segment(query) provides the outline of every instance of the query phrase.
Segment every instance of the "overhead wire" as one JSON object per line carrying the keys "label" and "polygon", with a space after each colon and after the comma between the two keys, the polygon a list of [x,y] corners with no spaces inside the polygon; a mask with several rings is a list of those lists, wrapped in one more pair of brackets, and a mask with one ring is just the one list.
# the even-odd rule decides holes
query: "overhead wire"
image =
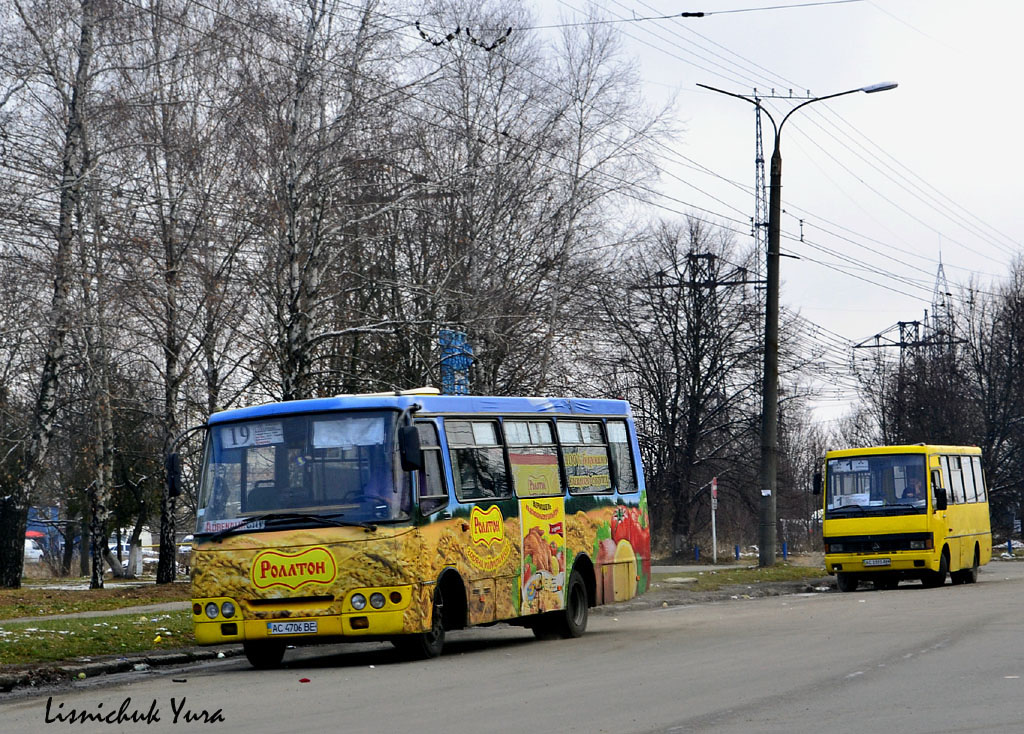
{"label": "overhead wire", "polygon": [[[681,29],[688,34],[696,35],[707,40],[705,36],[703,36],[696,31],[693,23],[683,22],[677,19],[673,19],[673,24],[677,29]],[[774,86],[779,84],[779,78],[773,79],[768,77],[763,77],[763,82]],[[747,68],[743,68],[745,73],[751,73],[760,76],[758,71]],[[828,108],[828,111],[837,117],[842,118],[834,112],[834,110],[826,105],[821,106]],[[783,79],[786,84],[791,87],[798,86],[791,81]],[[742,59],[747,64],[751,64],[750,60],[738,55],[736,56]],[[944,208],[940,207],[936,210],[941,212],[948,217]],[[840,141],[841,146],[849,148],[849,146],[844,142]],[[946,237],[951,241],[956,240],[956,238],[950,237],[947,233]],[[649,8],[652,7],[647,3],[641,2],[642,5]],[[773,73],[762,67],[758,67],[769,74]],[[652,33],[654,32],[644,27],[644,32]],[[716,57],[720,58],[724,58],[722,55],[715,52]],[[719,44],[715,44],[720,48],[727,51],[729,51]],[[760,79],[752,80],[755,84],[759,83]],[[873,143],[873,146],[880,149],[877,143]],[[932,262],[936,265],[939,263],[933,259]],[[659,35],[660,38],[664,39],[664,35]],[[617,2],[616,4],[622,7],[621,3]],[[861,179],[861,177],[855,175],[855,178]],[[819,114],[823,114],[819,110]],[[681,59],[685,62],[687,60]],[[978,273],[983,275],[985,273]]]}
{"label": "overhead wire", "polygon": [[[728,181],[723,177],[719,176],[702,164],[684,156],[680,156],[675,150],[669,149],[669,155],[672,157],[677,159],[681,157],[688,162],[682,165],[697,171],[706,173],[737,187],[749,194],[751,191],[750,187],[746,187],[736,183]],[[720,73],[717,73],[712,69],[702,66],[669,51],[661,47],[638,38],[630,34],[626,34],[635,39],[664,53],[668,53],[685,62],[714,74],[719,77],[724,76]],[[707,191],[689,181],[683,180],[673,174],[662,167],[660,171],[664,174],[668,174],[670,178],[675,178],[690,187],[703,194],[708,195]],[[727,206],[737,212],[737,210],[719,197],[712,197],[713,200],[720,204]],[[561,0],[563,5],[577,12],[581,12],[576,8],[563,0]],[[648,31],[662,40],[666,40],[664,35]],[[863,246],[858,242],[850,238],[846,238],[857,246]],[[748,81],[756,84],[759,80],[748,77]],[[899,253],[900,249],[895,247],[889,246],[894,251]],[[765,82],[771,84],[772,80],[766,78]],[[725,58],[720,54],[714,54],[719,58]],[[931,263],[936,264],[938,263],[934,260],[930,260]],[[721,68],[721,65],[715,64]],[[732,77],[727,77],[725,78],[729,79]],[[856,174],[852,174],[857,178]],[[866,248],[870,250],[874,248]],[[979,271],[971,271],[975,273]],[[846,170],[850,170],[847,167]]]}

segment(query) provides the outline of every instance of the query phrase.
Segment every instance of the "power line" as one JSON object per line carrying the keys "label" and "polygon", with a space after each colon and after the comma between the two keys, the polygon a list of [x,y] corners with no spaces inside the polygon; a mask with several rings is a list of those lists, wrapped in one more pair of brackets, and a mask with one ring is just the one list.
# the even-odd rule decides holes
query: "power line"
{"label": "power line", "polygon": [[739,8],[708,11],[684,11],[676,13],[652,16],[638,16],[630,18],[606,19],[570,22],[555,24],[523,26],[515,30],[538,30],[557,29],[629,23],[638,23],[669,20],[702,18],[718,15],[797,9],[821,6],[838,5],[863,2],[866,0],[816,0],[818,1],[768,6]]}

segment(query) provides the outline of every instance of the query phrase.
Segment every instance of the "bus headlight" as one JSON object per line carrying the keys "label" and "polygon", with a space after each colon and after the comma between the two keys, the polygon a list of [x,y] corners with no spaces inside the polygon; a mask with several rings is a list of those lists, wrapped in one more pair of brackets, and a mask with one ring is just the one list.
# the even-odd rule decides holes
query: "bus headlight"
{"label": "bus headlight", "polygon": [[217,604],[213,602],[210,602],[206,605],[205,610],[206,616],[210,619],[216,619],[219,613],[219,610]]}
{"label": "bus headlight", "polygon": [[840,543],[831,543],[826,545],[826,553],[843,553],[843,545]]}
{"label": "bus headlight", "polygon": [[350,601],[353,608],[359,611],[364,609],[367,602],[366,598],[363,594],[357,593],[352,596]]}
{"label": "bus headlight", "polygon": [[223,617],[231,619],[235,614],[235,607],[233,603],[229,601],[223,603],[221,610]]}
{"label": "bus headlight", "polygon": [[370,596],[369,601],[370,605],[375,609],[379,609],[383,608],[386,602],[384,595],[378,592],[375,592]]}
{"label": "bus headlight", "polygon": [[933,548],[932,538],[921,540],[914,540],[910,541],[909,546],[910,550],[928,550]]}

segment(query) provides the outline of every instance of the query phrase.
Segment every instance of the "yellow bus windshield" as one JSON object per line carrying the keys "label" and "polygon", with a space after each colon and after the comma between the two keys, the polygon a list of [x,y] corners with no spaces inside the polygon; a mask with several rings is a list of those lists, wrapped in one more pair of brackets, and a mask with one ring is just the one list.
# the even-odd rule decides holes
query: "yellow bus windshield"
{"label": "yellow bus windshield", "polygon": [[828,460],[826,468],[826,493],[825,514],[826,518],[905,514],[923,514],[927,507],[925,460],[924,454],[894,454],[890,455],[868,455]]}

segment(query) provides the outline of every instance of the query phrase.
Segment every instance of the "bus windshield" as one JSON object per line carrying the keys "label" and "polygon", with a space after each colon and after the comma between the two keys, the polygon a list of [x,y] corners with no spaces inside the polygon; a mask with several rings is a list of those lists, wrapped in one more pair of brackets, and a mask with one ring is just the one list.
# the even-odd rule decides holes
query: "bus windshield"
{"label": "bus windshield", "polygon": [[376,523],[409,519],[411,492],[407,475],[398,470],[395,454],[395,422],[398,414],[393,411],[365,411],[359,412],[292,415],[212,425],[208,432],[197,513],[197,533],[216,533],[261,518],[274,516],[343,518],[345,523]]}
{"label": "bus windshield", "polygon": [[926,508],[925,481],[925,456],[921,454],[894,454],[890,455],[873,455],[839,459],[830,459],[827,464],[827,482],[826,515],[834,517],[853,516],[864,514],[923,514]]}

